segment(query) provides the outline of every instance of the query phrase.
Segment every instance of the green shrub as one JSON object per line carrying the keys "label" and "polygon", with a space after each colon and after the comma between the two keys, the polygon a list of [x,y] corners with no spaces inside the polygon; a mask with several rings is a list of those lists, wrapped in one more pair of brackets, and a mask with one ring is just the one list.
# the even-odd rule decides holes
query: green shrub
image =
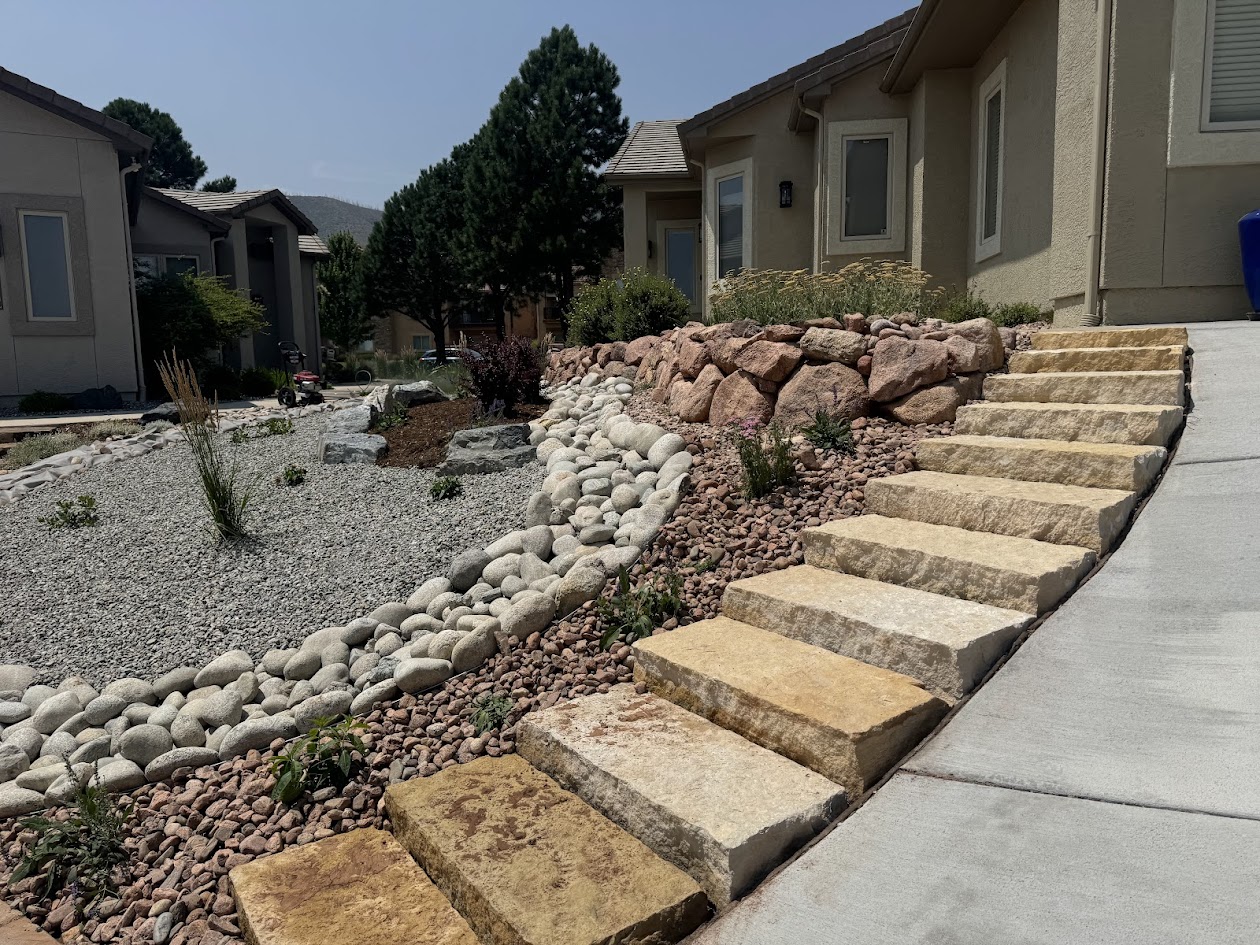
{"label": "green shrub", "polygon": [[274,396],[280,388],[288,384],[288,378],[284,371],[275,368],[259,367],[253,367],[241,370],[239,388],[244,397],[257,398]]}
{"label": "green shrub", "polygon": [[37,390],[24,396],[19,400],[18,409],[21,413],[32,414],[65,412],[74,409],[73,399],[63,394]]}
{"label": "green shrub", "polygon": [[851,424],[848,419],[834,417],[824,411],[819,411],[811,424],[802,428],[801,432],[816,449],[834,450],[850,456],[855,452]]}
{"label": "green shrub", "polygon": [[454,498],[463,494],[463,487],[458,478],[451,476],[437,478],[431,485],[430,494],[432,500],[439,501]]}
{"label": "green shrub", "polygon": [[305,792],[314,792],[326,787],[343,788],[362,764],[366,747],[358,732],[368,728],[363,722],[346,718],[338,722],[331,718],[316,719],[309,733],[293,743],[287,751],[273,758],[270,768],[277,780],[271,794],[272,800],[289,805]]}
{"label": "green shrub", "polygon": [[262,438],[272,436],[293,434],[294,430],[294,425],[291,419],[284,417],[269,417],[258,425],[257,437]]}
{"label": "green shrub", "polygon": [[241,382],[239,372],[234,368],[228,365],[212,364],[203,369],[201,373],[201,380],[202,386],[206,393],[220,400],[238,400],[241,396]]}
{"label": "green shrub", "polygon": [[690,312],[690,302],[670,279],[649,272],[641,267],[625,271],[618,279],[603,279],[578,291],[569,310],[569,342],[574,345],[585,346],[614,341],[629,341],[648,335],[655,335],[686,322]]}
{"label": "green shrub", "polygon": [[616,591],[611,598],[600,597],[596,603],[599,625],[602,629],[601,647],[606,650],[619,640],[629,643],[651,635],[655,629],[671,617],[679,616],[682,611],[681,591],[682,579],[678,574],[671,572],[638,588],[631,589],[628,570],[623,566],[618,571]]}
{"label": "green shrub", "polygon": [[930,314],[948,323],[956,323],[976,318],[992,318],[993,308],[978,294],[967,291],[957,291],[944,296]]}
{"label": "green shrub", "polygon": [[35,838],[25,850],[11,878],[10,883],[18,883],[30,877],[43,877],[37,889],[41,900],[45,901],[68,889],[74,891],[76,910],[79,916],[104,897],[116,893],[115,873],[128,859],[124,846],[125,825],[131,814],[131,807],[117,805],[103,788],[91,783],[93,775],[76,774],[67,761],[67,772],[75,787],[68,818],[61,820],[38,817],[22,820],[22,829],[35,832]]}
{"label": "green shrub", "polygon": [[276,479],[276,483],[292,487],[300,485],[305,481],[307,474],[307,470],[295,464],[288,464]]}
{"label": "green shrub", "polygon": [[484,409],[493,410],[498,404],[506,414],[521,402],[538,402],[541,398],[541,384],[544,368],[545,352],[538,344],[521,336],[509,336],[502,339],[485,342],[477,349],[478,357],[469,352],[461,355],[465,372],[462,388],[463,393],[476,397]]}
{"label": "green shrub", "polygon": [[377,417],[374,423],[374,428],[376,432],[383,432],[403,426],[407,420],[407,413],[405,409],[398,405],[394,410],[387,414],[382,414]]}
{"label": "green shrub", "polygon": [[999,327],[1014,327],[1035,322],[1050,320],[1053,316],[1048,313],[1042,312],[1040,308],[1033,303],[1010,303],[997,306],[990,317]]}
{"label": "green shrub", "polygon": [[124,420],[113,420],[96,423],[90,427],[88,433],[88,440],[100,440],[112,437],[122,437],[135,435],[141,432],[142,428],[137,422]]}
{"label": "green shrub", "polygon": [[790,435],[782,426],[773,422],[764,428],[755,422],[746,421],[735,426],[733,432],[743,472],[743,492],[750,499],[759,498],[794,480],[796,473],[795,461],[792,456]]}
{"label": "green shrub", "polygon": [[475,734],[479,736],[488,731],[501,727],[514,707],[514,703],[510,698],[497,694],[485,693],[474,701],[474,710],[470,720],[474,727]]}
{"label": "green shrub", "polygon": [[5,455],[6,463],[10,469],[15,469],[82,446],[85,442],[81,436],[67,432],[40,434],[24,438],[12,446]]}
{"label": "green shrub", "polygon": [[746,270],[723,281],[711,298],[711,316],[714,323],[748,319],[761,324],[782,324],[858,312],[869,317],[885,317],[904,312],[923,313],[937,304],[938,290],[928,289],[929,275],[904,261],[881,261],[861,260],[834,272],[811,273],[807,271]]}
{"label": "green shrub", "polygon": [[38,521],[52,529],[76,529],[82,527],[92,527],[99,524],[95,499],[90,495],[81,495],[75,500],[58,500],[54,512],[47,516],[39,517]]}

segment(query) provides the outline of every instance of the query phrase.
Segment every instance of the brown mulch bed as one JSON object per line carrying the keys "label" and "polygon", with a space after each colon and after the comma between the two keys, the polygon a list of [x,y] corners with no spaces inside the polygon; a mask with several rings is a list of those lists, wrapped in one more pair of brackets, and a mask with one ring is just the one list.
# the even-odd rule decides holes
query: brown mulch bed
{"label": "brown mulch bed", "polygon": [[[474,426],[474,419],[477,415],[477,399],[469,397],[451,401],[419,405],[408,409],[406,423],[381,432],[389,448],[378,462],[382,466],[430,468],[441,464],[445,458],[447,446],[454,432]],[[482,421],[481,426],[494,426],[526,422],[538,418],[546,409],[546,405],[522,404],[506,415]]]}

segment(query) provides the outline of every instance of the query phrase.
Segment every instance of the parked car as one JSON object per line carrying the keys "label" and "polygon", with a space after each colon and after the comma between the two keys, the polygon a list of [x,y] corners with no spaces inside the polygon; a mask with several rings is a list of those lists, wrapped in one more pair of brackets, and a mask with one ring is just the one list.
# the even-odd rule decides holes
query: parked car
{"label": "parked car", "polygon": [[[473,349],[454,346],[446,347],[447,362],[457,361],[465,354],[474,360],[482,360],[483,356],[478,352]],[[438,364],[438,359],[436,351],[428,351],[421,359],[421,363],[427,366],[434,366]]]}

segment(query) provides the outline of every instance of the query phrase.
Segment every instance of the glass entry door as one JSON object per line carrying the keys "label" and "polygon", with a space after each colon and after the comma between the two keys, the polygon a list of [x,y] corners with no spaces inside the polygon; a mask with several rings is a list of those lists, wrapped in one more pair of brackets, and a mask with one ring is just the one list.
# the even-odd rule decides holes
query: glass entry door
{"label": "glass entry door", "polygon": [[689,299],[692,311],[699,311],[699,222],[688,222],[681,224],[664,224],[664,251],[665,273]]}

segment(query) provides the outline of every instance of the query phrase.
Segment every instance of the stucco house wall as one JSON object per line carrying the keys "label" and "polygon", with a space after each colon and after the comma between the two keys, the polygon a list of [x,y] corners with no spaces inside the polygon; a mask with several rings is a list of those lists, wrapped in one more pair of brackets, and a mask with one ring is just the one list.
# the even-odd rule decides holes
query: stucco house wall
{"label": "stucco house wall", "polygon": [[198,220],[176,208],[146,197],[142,202],[136,225],[132,229],[132,242],[133,256],[182,257],[195,257],[198,261],[198,272],[215,273],[215,264],[211,234]]}

